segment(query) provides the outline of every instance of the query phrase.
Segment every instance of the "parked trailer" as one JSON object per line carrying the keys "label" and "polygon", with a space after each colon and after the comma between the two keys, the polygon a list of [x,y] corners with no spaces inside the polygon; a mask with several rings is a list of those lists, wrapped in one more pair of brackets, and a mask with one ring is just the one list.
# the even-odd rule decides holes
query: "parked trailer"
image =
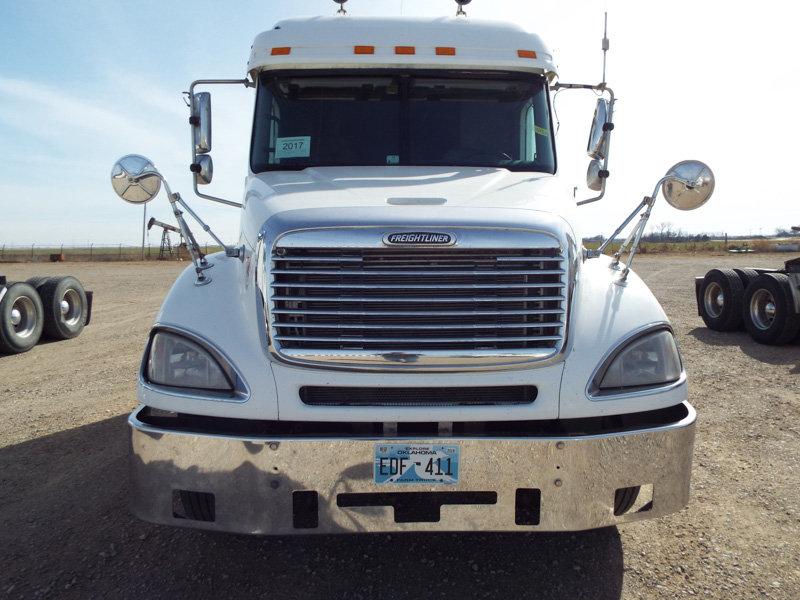
{"label": "parked trailer", "polygon": [[92,301],[92,291],[86,291],[79,280],[71,276],[47,277],[33,277],[24,282],[8,282],[5,276],[0,276],[0,354],[16,354],[28,351],[36,345],[42,337],[53,340],[64,340],[77,337],[90,322]]}
{"label": "parked trailer", "polygon": [[726,269],[713,268],[703,277],[695,277],[695,289],[699,315],[710,329],[722,331],[746,330],[755,341],[764,344],[781,345],[800,340],[800,257],[785,262],[783,269],[744,268]]}

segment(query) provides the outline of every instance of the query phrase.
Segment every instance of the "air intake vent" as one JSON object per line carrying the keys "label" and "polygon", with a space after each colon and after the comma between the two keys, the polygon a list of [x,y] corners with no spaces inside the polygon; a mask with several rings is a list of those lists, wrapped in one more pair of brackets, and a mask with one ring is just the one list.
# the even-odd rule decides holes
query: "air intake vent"
{"label": "air intake vent", "polygon": [[272,255],[270,309],[273,343],[279,354],[299,360],[419,366],[432,363],[451,365],[541,360],[557,353],[563,341],[566,309],[566,263],[559,247],[529,249],[387,248],[314,248],[276,247]]}
{"label": "air intake vent", "polygon": [[308,405],[331,406],[448,406],[471,405],[513,405],[533,403],[537,395],[537,388],[533,386],[504,386],[457,388],[411,388],[374,388],[308,386],[300,388],[300,396],[303,403]]}

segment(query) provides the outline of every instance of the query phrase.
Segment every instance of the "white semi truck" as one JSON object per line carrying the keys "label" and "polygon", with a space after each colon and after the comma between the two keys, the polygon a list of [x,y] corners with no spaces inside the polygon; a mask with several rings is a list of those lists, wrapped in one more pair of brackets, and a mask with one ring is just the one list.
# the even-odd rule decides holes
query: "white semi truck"
{"label": "white semi truck", "polygon": [[[157,523],[254,534],[324,533],[378,531],[583,530],[672,513],[688,504],[695,422],[680,354],[666,314],[630,265],[659,190],[678,209],[703,204],[713,189],[713,174],[704,164],[688,160],[673,167],[610,239],[642,215],[615,256],[582,247],[571,186],[559,182],[552,100],[553,90],[589,89],[600,95],[590,138],[588,186],[604,195],[614,99],[609,86],[559,83],[554,56],[538,36],[511,24],[464,19],[361,18],[339,17],[284,20],[255,38],[244,80],[196,80],[189,89],[195,190],[198,195],[237,206],[242,214],[238,244],[204,257],[183,216],[188,213],[222,244],[144,156],[128,155],[115,164],[111,177],[116,192],[129,202],[149,202],[163,185],[194,260],[170,290],[149,336],[138,381],[139,405],[131,415],[131,507],[136,516]],[[210,95],[194,88],[215,84],[247,86],[255,91],[250,157],[241,204],[201,193],[196,185],[212,181]]]}

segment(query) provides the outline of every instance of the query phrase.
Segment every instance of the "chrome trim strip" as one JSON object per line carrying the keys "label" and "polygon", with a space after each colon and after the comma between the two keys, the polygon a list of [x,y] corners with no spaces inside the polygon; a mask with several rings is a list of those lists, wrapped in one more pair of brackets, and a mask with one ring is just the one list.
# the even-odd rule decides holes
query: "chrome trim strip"
{"label": "chrome trim strip", "polygon": [[[562,327],[563,323],[559,321],[555,322],[546,322],[542,321],[528,324],[499,324],[495,323],[477,324],[413,324],[407,325],[393,324],[391,328],[397,330],[407,330],[411,331],[424,330],[470,330],[493,329],[534,329]],[[358,329],[381,330],[386,329],[386,324],[337,323],[330,324],[322,323],[307,324],[301,323],[281,323],[274,326],[278,329]],[[320,314],[295,311],[290,314]],[[277,315],[288,311],[274,311]],[[535,311],[533,314],[542,314]],[[373,315],[373,313],[361,313]],[[350,313],[338,313],[342,314],[352,314]]]}
{"label": "chrome trim strip", "polygon": [[[404,297],[404,300],[409,303],[460,303],[469,304],[479,302],[532,302],[530,297],[484,297],[474,296],[455,299],[449,298]],[[345,303],[349,302],[396,303],[394,298],[373,298],[365,296],[355,297],[315,296],[314,301],[323,302],[327,301]],[[308,296],[278,296],[273,294],[269,299],[273,301],[308,301]],[[558,301],[566,300],[564,295],[536,297],[535,302]],[[546,312],[566,312],[562,309],[558,310],[554,309]]]}
{"label": "chrome trim strip", "polygon": [[[372,316],[461,316],[465,315],[476,316],[521,315],[563,314],[564,309],[542,309],[495,311],[340,311],[309,309],[273,309],[271,314],[294,314]],[[294,327],[295,326],[302,327],[302,324],[287,324],[278,326]],[[524,324],[516,324],[516,328],[529,328]]]}

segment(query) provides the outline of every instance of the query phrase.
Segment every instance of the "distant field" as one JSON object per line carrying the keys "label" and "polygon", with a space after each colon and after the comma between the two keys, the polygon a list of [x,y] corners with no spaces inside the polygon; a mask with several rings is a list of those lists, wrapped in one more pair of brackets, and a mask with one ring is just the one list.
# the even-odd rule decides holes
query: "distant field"
{"label": "distant field", "polygon": [[[123,261],[160,260],[160,246],[146,246],[143,253],[141,246],[112,245],[58,246],[8,246],[0,245],[0,263],[31,262],[42,262],[55,261],[56,257],[63,256],[63,261],[74,262],[102,262]],[[189,258],[186,248],[173,248],[172,254],[165,254],[165,259],[180,260],[185,260]],[[200,247],[204,253],[209,254],[219,251],[221,247],[210,245]]]}

